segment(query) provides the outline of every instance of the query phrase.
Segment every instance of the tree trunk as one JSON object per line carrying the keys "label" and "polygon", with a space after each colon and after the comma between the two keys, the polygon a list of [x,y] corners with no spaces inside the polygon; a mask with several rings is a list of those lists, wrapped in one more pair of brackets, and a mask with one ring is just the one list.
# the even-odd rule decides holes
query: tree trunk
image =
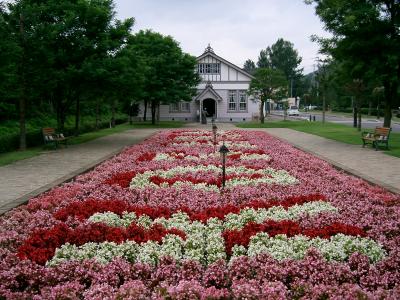
{"label": "tree trunk", "polygon": [[26,107],[25,88],[25,84],[23,83],[21,94],[19,100],[19,115],[20,135],[19,150],[24,151],[22,150],[26,150]]}
{"label": "tree trunk", "polygon": [[19,125],[20,129],[19,150],[26,150],[26,91],[25,68],[25,46],[24,25],[24,21],[23,16],[21,13],[19,23],[20,21],[20,35],[22,47],[22,54],[19,69],[20,80],[21,88],[19,100]]}
{"label": "tree trunk", "polygon": [[372,112],[372,99],[370,99],[369,102],[368,112],[368,116],[371,116]]}
{"label": "tree trunk", "polygon": [[111,123],[111,127],[114,128],[115,126],[115,109],[116,111],[115,104],[115,100],[112,100],[112,106],[111,108],[112,112]]}
{"label": "tree trunk", "polygon": [[160,103],[158,103],[157,108],[157,117],[156,118],[158,123],[160,120]]}
{"label": "tree trunk", "polygon": [[146,98],[144,101],[144,110],[143,121],[146,122],[147,118],[147,110],[148,102]]}
{"label": "tree trunk", "polygon": [[65,120],[66,118],[65,113],[63,109],[61,109],[60,114],[60,122],[58,127],[59,131],[63,133],[65,128],[64,129],[65,125]]}
{"label": "tree trunk", "polygon": [[361,115],[362,117],[361,112],[361,99],[356,97],[357,114],[357,119],[358,117],[357,124],[357,130],[360,131],[361,131]]}
{"label": "tree trunk", "polygon": [[156,111],[157,105],[156,101],[152,100],[151,103],[151,121],[152,125],[155,125],[156,123]]}
{"label": "tree trunk", "polygon": [[74,134],[75,136],[79,136],[80,124],[80,98],[81,97],[77,96],[76,100],[76,104],[75,121],[75,130]]}
{"label": "tree trunk", "polygon": [[322,105],[323,103],[322,107],[323,105],[322,118],[322,122],[324,125],[325,121],[326,105],[325,92],[323,95],[323,101]]}
{"label": "tree trunk", "polygon": [[354,100],[354,97],[352,97],[352,101],[353,115],[353,127],[356,128],[357,128],[357,109],[356,104]]}
{"label": "tree trunk", "polygon": [[380,98],[378,97],[377,112],[377,118],[379,121],[380,117]]}
{"label": "tree trunk", "polygon": [[265,123],[264,110],[264,105],[265,101],[261,100],[260,105],[260,121],[262,124]]}
{"label": "tree trunk", "polygon": [[384,101],[385,105],[384,112],[384,121],[383,126],[386,127],[390,127],[391,125],[392,111],[392,102],[395,97],[397,89],[397,85],[396,84],[392,84],[388,81],[384,81]]}
{"label": "tree trunk", "polygon": [[100,119],[99,114],[99,100],[97,97],[96,101],[95,114],[96,114],[95,129],[98,130],[99,130],[99,123]]}

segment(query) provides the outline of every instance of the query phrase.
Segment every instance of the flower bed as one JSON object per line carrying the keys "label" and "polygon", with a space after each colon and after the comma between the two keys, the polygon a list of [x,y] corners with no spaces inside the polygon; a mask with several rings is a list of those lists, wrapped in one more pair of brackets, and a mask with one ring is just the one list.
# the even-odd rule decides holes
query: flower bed
{"label": "flower bed", "polygon": [[329,164],[261,132],[228,131],[218,136],[217,145],[225,143],[228,147],[226,186],[222,190],[219,153],[215,154],[212,132],[197,130],[170,130],[156,135],[141,144],[127,148],[120,154],[70,182],[30,200],[28,204],[13,210],[0,219],[0,298],[19,299],[229,299],[325,299],[362,298],[395,299],[400,297],[400,197],[334,169]]}

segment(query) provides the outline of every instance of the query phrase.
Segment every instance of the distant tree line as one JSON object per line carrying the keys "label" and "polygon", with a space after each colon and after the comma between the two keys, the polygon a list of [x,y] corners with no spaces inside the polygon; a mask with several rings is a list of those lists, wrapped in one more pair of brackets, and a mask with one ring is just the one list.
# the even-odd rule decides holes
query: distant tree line
{"label": "distant tree line", "polygon": [[20,149],[26,149],[26,126],[27,118],[42,113],[52,114],[57,119],[58,129],[63,130],[67,116],[75,116],[75,133],[79,134],[82,109],[96,115],[96,121],[100,113],[106,106],[112,114],[111,125],[115,126],[115,115],[118,110],[132,108],[133,104],[143,100],[150,107],[152,114],[152,123],[156,121],[155,110],[162,103],[167,103],[190,99],[198,82],[198,75],[193,72],[196,64],[195,57],[183,53],[178,44],[173,38],[149,31],[141,31],[135,35],[131,34],[135,19],[119,20],[115,18],[114,4],[112,0],[17,0],[9,3],[1,2],[0,7],[0,120],[18,119],[20,126]]}

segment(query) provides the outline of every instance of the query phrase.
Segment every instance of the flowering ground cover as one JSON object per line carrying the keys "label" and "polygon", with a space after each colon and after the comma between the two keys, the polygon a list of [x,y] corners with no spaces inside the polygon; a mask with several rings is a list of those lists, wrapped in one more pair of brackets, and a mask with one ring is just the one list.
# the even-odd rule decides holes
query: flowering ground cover
{"label": "flowering ground cover", "polygon": [[[335,169],[327,163],[261,132],[253,131],[228,131],[219,134],[216,146],[211,132],[199,130],[170,130],[157,134],[141,144],[127,148],[120,154],[70,182],[30,200],[28,204],[13,210],[0,218],[0,298],[13,299],[400,299],[400,197]],[[226,186],[222,189],[220,157],[214,150],[224,143],[228,146]]]}

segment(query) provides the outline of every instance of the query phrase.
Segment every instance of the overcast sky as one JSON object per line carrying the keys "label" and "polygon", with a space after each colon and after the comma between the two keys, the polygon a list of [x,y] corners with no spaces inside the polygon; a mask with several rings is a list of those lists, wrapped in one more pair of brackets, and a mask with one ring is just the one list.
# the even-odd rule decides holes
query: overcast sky
{"label": "overcast sky", "polygon": [[328,35],[323,29],[323,25],[315,14],[314,7],[304,4],[304,0],[115,0],[117,15],[119,19],[135,17],[134,33],[142,29],[151,29],[166,35],[170,35],[177,40],[184,51],[196,56],[201,55],[209,42],[216,54],[241,67],[248,58],[257,61],[259,51],[276,42],[278,38],[283,38],[293,43],[303,60],[302,65],[306,73],[313,71],[313,65],[318,54],[318,45],[310,41],[310,37],[313,33],[324,37]]}

